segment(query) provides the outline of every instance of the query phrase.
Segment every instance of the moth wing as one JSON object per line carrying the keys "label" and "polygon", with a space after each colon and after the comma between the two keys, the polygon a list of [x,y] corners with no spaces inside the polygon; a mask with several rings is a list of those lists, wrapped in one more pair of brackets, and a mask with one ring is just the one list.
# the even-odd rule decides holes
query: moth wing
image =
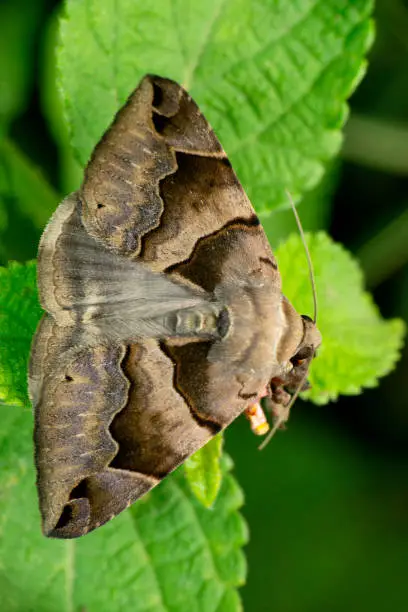
{"label": "moth wing", "polygon": [[154,269],[162,271],[190,257],[196,243],[204,237],[217,231],[239,218],[251,223],[256,219],[253,209],[215,134],[195,103],[183,88],[173,81],[154,76],[146,76],[118,114],[114,122],[94,151],[88,166],[79,196],[82,202],[83,221],[89,233],[101,240],[110,248],[133,259],[139,257]]}
{"label": "moth wing", "polygon": [[29,376],[31,397],[35,411],[35,437],[37,480],[44,533],[52,537],[69,538],[81,536],[109,520],[153,487],[188,456],[210,439],[214,432],[211,427],[194,419],[187,404],[172,385],[174,372],[173,364],[154,340],[147,340],[128,349],[122,345],[82,345],[73,328],[57,326],[50,316],[45,316],[41,322],[35,338]]}

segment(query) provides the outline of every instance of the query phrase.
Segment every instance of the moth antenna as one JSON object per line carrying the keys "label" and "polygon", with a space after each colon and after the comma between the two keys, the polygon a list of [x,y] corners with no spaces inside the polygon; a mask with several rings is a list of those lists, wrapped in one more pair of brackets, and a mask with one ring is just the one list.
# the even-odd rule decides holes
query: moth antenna
{"label": "moth antenna", "polygon": [[285,405],[281,415],[277,419],[273,427],[264,439],[258,448],[258,450],[263,450],[269,443],[276,432],[283,423],[287,421],[290,413],[291,408],[297,399],[306,380],[308,375],[308,371],[307,370],[299,383],[297,388],[290,401],[286,407]]}
{"label": "moth antenna", "polygon": [[306,255],[308,264],[310,281],[311,281],[312,291],[313,296],[314,312],[313,321],[316,325],[317,317],[317,300],[316,285],[314,271],[312,261],[308,247],[306,241],[305,236],[301,222],[296,208],[290,193],[287,189],[286,193],[290,203],[299,231]]}
{"label": "moth antenna", "polygon": [[[310,281],[311,281],[313,299],[314,309],[313,324],[314,322],[316,325],[318,308],[317,307],[317,297],[315,277],[311,256],[307,245],[303,228],[296,208],[291,195],[287,189],[286,194],[290,203],[299,231],[306,255],[308,264]],[[277,419],[274,425],[259,447],[259,450],[263,450],[269,443],[281,425],[288,420],[291,408],[297,399],[306,380],[309,372],[307,370],[299,383],[288,405],[284,407],[281,415]]]}

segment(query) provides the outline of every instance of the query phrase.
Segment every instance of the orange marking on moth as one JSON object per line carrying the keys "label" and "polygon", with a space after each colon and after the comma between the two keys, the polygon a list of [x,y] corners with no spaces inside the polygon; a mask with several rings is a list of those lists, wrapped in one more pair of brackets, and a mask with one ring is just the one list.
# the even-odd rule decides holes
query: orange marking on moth
{"label": "orange marking on moth", "polygon": [[270,430],[269,424],[265,416],[263,409],[259,403],[254,403],[249,406],[245,411],[246,416],[250,422],[251,429],[255,435],[264,435]]}

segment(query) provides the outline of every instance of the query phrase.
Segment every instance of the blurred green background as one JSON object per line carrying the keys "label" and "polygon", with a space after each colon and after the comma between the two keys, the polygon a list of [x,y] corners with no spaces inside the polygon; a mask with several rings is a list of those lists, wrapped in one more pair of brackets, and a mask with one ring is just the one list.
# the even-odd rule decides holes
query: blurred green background
{"label": "blurred green background", "polygon": [[[354,610],[406,612],[408,608],[408,444],[408,398],[407,379],[408,353],[406,349],[396,371],[375,388],[357,397],[348,397],[322,408],[298,401],[286,433],[280,433],[261,455],[244,419],[238,419],[226,434],[227,448],[235,461],[237,478],[245,491],[246,501],[243,511],[250,528],[251,538],[246,550],[249,569],[247,584],[242,591],[245,611],[309,612]],[[301,204],[299,210],[306,229],[326,229],[361,260],[369,286],[384,316],[408,319],[408,151],[408,0],[377,0],[377,39],[369,57],[369,72],[352,99],[343,153],[330,169],[322,185]],[[35,257],[41,230],[14,196],[6,160],[15,145],[41,171],[36,180],[45,177],[58,195],[77,188],[80,174],[66,147],[67,139],[56,94],[53,54],[57,0],[3,0],[0,4],[0,181],[2,204],[0,208],[0,264],[10,260],[24,261]],[[277,243],[295,229],[291,213],[276,213],[268,223]],[[44,197],[52,202],[55,194],[44,186]]]}

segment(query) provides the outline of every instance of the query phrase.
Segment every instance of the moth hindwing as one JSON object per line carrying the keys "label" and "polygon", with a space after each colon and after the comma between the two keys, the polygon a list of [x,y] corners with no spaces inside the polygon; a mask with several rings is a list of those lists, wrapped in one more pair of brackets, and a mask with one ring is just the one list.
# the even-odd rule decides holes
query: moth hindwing
{"label": "moth hindwing", "polygon": [[275,407],[287,401],[287,388],[293,386],[306,369],[320,337],[314,325],[300,317],[281,293],[281,281],[276,262],[263,230],[215,134],[189,95],[174,81],[154,76],[144,77],[93,152],[80,190],[67,197],[59,206],[41,237],[38,260],[38,282],[41,303],[45,311],[32,344],[28,386],[35,411],[35,454],[38,490],[45,535],[71,539],[95,529],[130,505],[245,410],[257,431],[260,398],[268,396]]}

